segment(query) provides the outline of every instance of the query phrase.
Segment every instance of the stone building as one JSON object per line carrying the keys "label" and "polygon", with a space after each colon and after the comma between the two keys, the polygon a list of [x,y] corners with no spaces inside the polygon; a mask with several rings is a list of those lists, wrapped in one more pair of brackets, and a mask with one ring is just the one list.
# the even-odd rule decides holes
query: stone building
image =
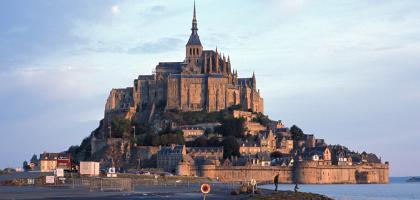
{"label": "stone building", "polygon": [[157,168],[162,169],[165,171],[170,172],[175,172],[176,169],[179,163],[180,162],[184,159],[186,159],[187,154],[185,145],[172,145],[167,147],[163,147],[158,151],[157,156]]}
{"label": "stone building", "polygon": [[277,151],[278,151],[283,154],[290,154],[293,149],[294,145],[293,147],[294,144],[293,140],[290,138],[284,137],[283,136],[281,140],[278,140]]}
{"label": "stone building", "polygon": [[244,141],[240,141],[240,145],[239,152],[242,154],[257,155],[255,154],[267,152],[269,153],[276,150],[277,148],[276,142],[276,138],[272,132],[271,129],[270,131],[266,131],[262,132],[257,136],[257,140],[255,141],[250,141],[246,140]]}
{"label": "stone building", "polygon": [[213,165],[219,165],[222,158],[223,160],[223,147],[187,147],[184,145],[172,145],[167,147],[163,147],[158,151],[157,156],[157,168],[163,169],[164,171],[171,172],[177,172],[183,174],[182,170],[178,169],[184,164],[191,166],[198,167],[209,163]]}
{"label": "stone building", "polygon": [[186,127],[181,129],[182,133],[183,131],[184,140],[187,141],[192,141],[199,137],[203,136],[205,132],[205,130],[201,128],[197,127]]}
{"label": "stone building", "polygon": [[205,111],[210,112],[222,110],[234,105],[239,105],[244,109],[264,113],[264,107],[263,99],[257,87],[255,73],[249,78],[239,78],[237,71],[233,69],[229,56],[227,57],[217,50],[204,50],[198,34],[198,30],[195,6],[194,11],[190,38],[186,44],[185,49],[185,58],[179,62],[160,62],[156,67],[152,75],[140,75],[134,82],[133,87],[128,87],[124,89],[112,89],[106,103],[105,115],[112,113],[120,113],[124,114],[126,118],[132,118],[136,111],[149,110],[153,113],[153,110],[157,107],[163,107],[167,109],[183,111]]}
{"label": "stone building", "polygon": [[41,172],[50,172],[55,170],[56,168],[57,170],[57,161],[60,156],[60,153],[49,153],[45,152],[41,154],[40,155],[40,168]]}

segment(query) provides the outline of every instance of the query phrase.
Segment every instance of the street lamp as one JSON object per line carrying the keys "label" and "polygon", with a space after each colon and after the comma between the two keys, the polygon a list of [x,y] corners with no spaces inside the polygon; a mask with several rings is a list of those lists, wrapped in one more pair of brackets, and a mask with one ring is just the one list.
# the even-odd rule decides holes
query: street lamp
{"label": "street lamp", "polygon": [[132,126],[133,130],[133,139],[136,140],[136,135],[135,137],[136,133],[135,134],[136,127],[134,126]]}
{"label": "street lamp", "polygon": [[111,140],[112,136],[111,131],[111,125],[108,126],[109,130],[109,135],[111,136],[109,136]]}

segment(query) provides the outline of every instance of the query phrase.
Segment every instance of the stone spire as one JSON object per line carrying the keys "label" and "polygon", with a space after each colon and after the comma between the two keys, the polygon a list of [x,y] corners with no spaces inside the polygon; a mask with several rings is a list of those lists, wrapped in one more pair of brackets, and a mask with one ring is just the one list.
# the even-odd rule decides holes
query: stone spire
{"label": "stone spire", "polygon": [[228,64],[228,69],[227,69],[229,74],[231,74],[231,64],[230,57],[228,54],[228,62],[227,60]]}
{"label": "stone spire", "polygon": [[191,29],[193,34],[197,34],[198,29],[197,24],[196,14],[196,10],[195,1],[194,2],[193,16],[192,25],[192,29]]}
{"label": "stone spire", "polygon": [[188,42],[187,45],[200,45],[201,47],[201,42],[198,35],[198,27],[196,15],[196,11],[195,0],[194,2],[194,9],[193,13],[192,26],[191,30],[192,32]]}
{"label": "stone spire", "polygon": [[216,48],[215,63],[216,73],[219,73],[219,55],[217,45]]}
{"label": "stone spire", "polygon": [[193,72],[195,73],[202,70],[198,67],[198,60],[199,60],[201,56],[203,51],[203,47],[199,38],[197,25],[197,19],[196,15],[195,0],[194,2],[194,6],[192,23],[191,34],[188,41],[186,45],[186,53],[185,62],[190,65],[186,68],[186,71]]}
{"label": "stone spire", "polygon": [[255,90],[256,86],[256,83],[255,72],[253,72],[252,79],[252,86]]}

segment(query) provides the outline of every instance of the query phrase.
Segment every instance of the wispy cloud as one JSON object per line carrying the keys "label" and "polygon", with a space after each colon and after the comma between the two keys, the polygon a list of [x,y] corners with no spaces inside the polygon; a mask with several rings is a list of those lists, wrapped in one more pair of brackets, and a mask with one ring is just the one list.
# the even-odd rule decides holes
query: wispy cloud
{"label": "wispy cloud", "polygon": [[144,53],[148,54],[163,53],[172,51],[178,49],[183,46],[182,43],[186,41],[183,40],[178,38],[161,38],[156,41],[152,42],[146,42],[140,45],[129,50],[128,52],[134,54],[139,54]]}
{"label": "wispy cloud", "polygon": [[115,15],[119,14],[121,11],[119,5],[113,5],[111,8],[111,13]]}

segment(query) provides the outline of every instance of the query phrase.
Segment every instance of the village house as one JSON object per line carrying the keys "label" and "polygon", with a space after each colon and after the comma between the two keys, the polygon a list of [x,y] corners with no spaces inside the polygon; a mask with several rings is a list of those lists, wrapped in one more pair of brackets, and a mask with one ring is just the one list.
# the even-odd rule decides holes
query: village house
{"label": "village house", "polygon": [[40,155],[40,166],[41,172],[51,172],[57,169],[57,160],[59,156],[59,153],[49,153],[45,152],[41,154]]}
{"label": "village house", "polygon": [[223,147],[187,147],[184,145],[170,145],[172,146],[163,147],[158,151],[157,156],[157,168],[163,169],[164,171],[171,172],[176,172],[178,165],[182,162],[187,162],[191,165],[198,165],[203,164],[206,162],[219,163],[219,160],[223,159]]}
{"label": "village house", "polygon": [[261,132],[257,137],[257,141],[250,140],[240,141],[240,145],[239,152],[242,154],[247,154],[254,155],[258,153],[269,152],[269,153],[276,150],[277,149],[276,144],[276,139],[274,135],[271,131],[264,131],[266,132]]}
{"label": "village house", "polygon": [[201,128],[197,127],[186,127],[181,129],[182,133],[183,131],[184,140],[187,141],[192,141],[199,137],[203,136],[205,132],[205,130]]}
{"label": "village house", "polygon": [[278,141],[277,147],[276,151],[278,151],[283,154],[290,154],[293,149],[294,145],[293,147],[294,143],[293,140],[291,138],[283,137],[282,138],[282,139]]}
{"label": "village house", "polygon": [[332,154],[330,149],[326,146],[321,146],[323,147],[305,148],[304,151],[304,160],[309,161],[318,162],[319,165],[332,165]]}

